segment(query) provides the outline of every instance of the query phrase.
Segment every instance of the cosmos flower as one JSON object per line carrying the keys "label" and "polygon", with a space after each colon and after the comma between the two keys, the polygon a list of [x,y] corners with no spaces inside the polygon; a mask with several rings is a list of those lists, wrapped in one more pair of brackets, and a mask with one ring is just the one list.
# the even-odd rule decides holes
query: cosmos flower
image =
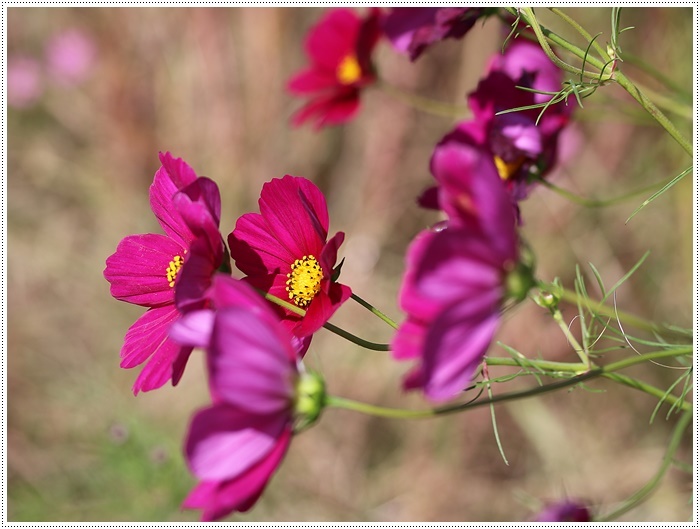
{"label": "cosmos flower", "polygon": [[31,106],[41,97],[43,90],[41,68],[40,63],[35,59],[31,57],[23,55],[10,55],[7,60],[7,104],[17,109],[27,108]]}
{"label": "cosmos flower", "polygon": [[228,238],[231,255],[238,269],[248,276],[244,279],[256,288],[292,303],[306,311],[304,318],[282,307],[283,322],[296,336],[303,337],[310,335],[323,326],[331,316],[351,295],[350,288],[332,281],[338,250],[344,239],[344,232],[339,232],[328,241],[329,217],[325,198],[319,189],[308,179],[287,175],[280,179],[274,179],[263,185],[259,201],[260,213],[248,213],[238,218],[235,228]]}
{"label": "cosmos flower", "polygon": [[255,504],[282,460],[289,446],[296,421],[306,426],[317,419],[322,406],[324,391],[323,383],[317,376],[299,371],[298,355],[294,338],[279,323],[279,319],[258,293],[244,283],[222,274],[217,274],[213,280],[210,297],[216,310],[191,311],[172,327],[172,335],[176,340],[206,349],[209,381],[213,404],[196,413],[191,422],[185,448],[188,466],[199,481],[183,503],[186,508],[202,509],[202,521],[211,521],[221,518],[230,513],[247,511]]}
{"label": "cosmos flower", "polygon": [[432,44],[449,38],[460,39],[472,28],[479,17],[485,14],[486,9],[474,7],[408,7],[406,8],[392,8],[384,21],[383,30],[395,48],[400,52],[408,54],[413,62]]}
{"label": "cosmos flower", "polygon": [[131,368],[146,363],[133,386],[134,393],[156,389],[171,379],[175,385],[182,375],[191,348],[180,346],[168,337],[168,329],[180,316],[181,312],[201,307],[213,273],[224,261],[224,246],[218,228],[220,213],[220,197],[215,183],[206,178],[199,178],[183,160],[160,153],[162,166],[155,174],[150,190],[151,207],[165,234],[130,235],[121,240],[115,253],[106,260],[104,276],[110,283],[110,292],[116,299],[147,307],[148,311],[128,329],[121,352],[121,368]]}
{"label": "cosmos flower", "polygon": [[57,34],[48,40],[45,54],[48,74],[52,80],[58,84],[66,86],[72,86],[80,83],[87,79],[95,65],[96,59],[96,47],[94,41],[89,35],[78,29],[68,29]]}
{"label": "cosmos flower", "polygon": [[329,11],[320,22],[311,29],[306,39],[305,48],[311,62],[308,68],[294,76],[288,83],[288,90],[295,95],[311,97],[310,101],[294,115],[292,121],[295,127],[312,120],[317,128],[344,123],[352,119],[359,109],[360,95],[364,88],[375,82],[376,78],[371,61],[372,52],[380,36],[380,11],[374,7],[363,19],[350,9],[334,9]]}
{"label": "cosmos flower", "polygon": [[590,513],[587,507],[581,503],[576,501],[567,499],[568,500],[550,503],[543,508],[533,521],[538,522],[590,522],[591,518]]}
{"label": "cosmos flower", "polygon": [[399,305],[407,314],[407,318],[400,326],[392,341],[393,356],[398,360],[417,359],[418,364],[403,381],[406,389],[420,388],[429,399],[440,402],[454,398],[469,385],[495,334],[504,300],[511,297],[521,300],[529,288],[528,273],[519,263],[515,210],[489,156],[477,148],[460,148],[444,148],[438,155],[439,201],[449,217],[447,222],[419,234],[411,244],[406,257],[406,267],[399,294]]}

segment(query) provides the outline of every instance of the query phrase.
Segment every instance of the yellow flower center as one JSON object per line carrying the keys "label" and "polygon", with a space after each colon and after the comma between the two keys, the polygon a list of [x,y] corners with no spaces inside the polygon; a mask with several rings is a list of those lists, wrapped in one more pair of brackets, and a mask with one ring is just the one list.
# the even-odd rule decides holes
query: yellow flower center
{"label": "yellow flower center", "polygon": [[355,56],[353,55],[347,55],[338,66],[336,72],[337,78],[340,83],[346,85],[352,84],[358,81],[362,76],[362,70]]}
{"label": "yellow flower center", "polygon": [[287,274],[286,289],[289,299],[293,301],[298,307],[305,307],[309,305],[315,296],[320,290],[323,271],[319,263],[313,255],[309,255],[297,260],[291,265],[291,272]]}
{"label": "yellow flower center", "polygon": [[166,270],[166,278],[168,282],[170,287],[174,287],[175,281],[178,274],[185,260],[177,254],[169,264]]}
{"label": "yellow flower center", "polygon": [[507,180],[512,177],[515,172],[519,170],[523,163],[525,158],[523,157],[518,158],[515,162],[506,162],[501,158],[497,156],[494,156],[494,160],[498,173],[502,180]]}

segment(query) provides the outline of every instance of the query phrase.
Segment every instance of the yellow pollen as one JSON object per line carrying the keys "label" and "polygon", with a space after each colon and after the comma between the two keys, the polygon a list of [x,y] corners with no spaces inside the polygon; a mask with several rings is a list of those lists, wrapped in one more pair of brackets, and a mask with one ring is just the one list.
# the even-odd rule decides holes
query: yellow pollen
{"label": "yellow pollen", "polygon": [[355,56],[353,55],[346,55],[338,66],[336,71],[337,79],[341,84],[348,85],[355,83],[362,77],[362,70]]}
{"label": "yellow pollen", "polygon": [[166,270],[166,278],[168,282],[170,287],[174,287],[176,278],[182,266],[184,261],[182,257],[177,254],[169,264]]}
{"label": "yellow pollen", "polygon": [[289,299],[293,301],[298,307],[305,307],[309,305],[315,296],[320,290],[323,271],[319,263],[313,255],[309,255],[294,261],[291,266],[291,272],[287,274],[286,289]]}
{"label": "yellow pollen", "polygon": [[506,162],[501,158],[497,156],[494,156],[494,160],[498,173],[502,180],[507,180],[512,177],[515,172],[520,169],[525,159],[524,157],[519,157],[516,161],[512,162]]}

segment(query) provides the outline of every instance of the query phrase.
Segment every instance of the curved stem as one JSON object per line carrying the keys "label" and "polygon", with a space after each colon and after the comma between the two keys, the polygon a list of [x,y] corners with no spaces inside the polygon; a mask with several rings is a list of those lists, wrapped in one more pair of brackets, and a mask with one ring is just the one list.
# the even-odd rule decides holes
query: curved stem
{"label": "curved stem", "polygon": [[377,316],[393,328],[396,329],[398,328],[398,324],[382,312],[355,294],[350,295],[352,299],[364,307]]}
{"label": "curved stem", "polygon": [[692,158],[693,152],[692,145],[688,141],[676,128],[671,122],[645,94],[620,71],[618,71],[615,77],[618,84],[630,94],[676,141]]}
{"label": "curved stem", "polygon": [[389,344],[382,344],[368,341],[358,337],[328,322],[323,325],[323,327],[328,330],[366,349],[378,351],[390,351],[390,347]]}
{"label": "curved stem", "polygon": [[465,119],[468,115],[469,111],[466,105],[462,106],[458,106],[433,100],[405,91],[386,82],[380,79],[376,84],[377,87],[389,95],[415,109],[437,116],[443,117]]}
{"label": "curved stem", "polygon": [[[367,349],[379,351],[389,351],[390,349],[388,344],[381,344],[368,341],[358,337],[328,322],[326,322],[323,327],[332,332],[358,345]],[[306,315],[306,311],[297,306],[266,292],[260,291],[263,296],[269,301],[290,311],[302,317]]]}
{"label": "curved stem", "polygon": [[680,445],[684,432],[690,423],[693,415],[692,408],[686,410],[677,423],[672,434],[670,443],[665,453],[660,467],[650,481],[622,503],[622,505],[612,512],[595,520],[599,522],[604,522],[613,520],[635,507],[649,495],[658,485],[673,461],[674,456]]}
{"label": "curved stem", "polygon": [[553,309],[552,314],[553,318],[563,332],[569,343],[575,351],[583,363],[584,363],[588,366],[592,365],[587,353],[575,337],[570,331],[569,327],[563,319],[562,312],[558,309]]}
{"label": "curved stem", "polygon": [[557,8],[548,8],[550,11],[558,16],[576,30],[587,42],[591,43],[603,61],[607,61],[608,57],[606,52],[590,34],[579,24],[565,13]]}
{"label": "curved stem", "polygon": [[[420,419],[455,413],[482,406],[530,397],[576,385],[587,380],[602,376],[638,364],[662,358],[692,355],[692,346],[684,349],[658,351],[621,360],[562,381],[521,391],[500,394],[492,398],[488,398],[465,403],[444,406],[426,410],[411,410],[378,406],[340,397],[328,396],[326,402],[327,406],[348,409],[380,417],[402,419]],[[692,404],[685,401],[678,406],[685,411],[692,410]],[[639,390],[643,386],[635,386]]]}

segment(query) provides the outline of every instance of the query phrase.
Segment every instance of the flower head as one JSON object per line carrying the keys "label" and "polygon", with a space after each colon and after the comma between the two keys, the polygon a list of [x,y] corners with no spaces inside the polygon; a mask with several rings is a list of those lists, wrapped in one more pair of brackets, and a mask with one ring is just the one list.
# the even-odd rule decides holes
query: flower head
{"label": "flower head", "polygon": [[[309,400],[322,403],[323,384],[307,384],[308,379],[317,380],[313,375],[298,372],[298,342],[282,327],[273,311],[251,287],[226,275],[218,274],[213,280],[210,297],[216,310],[193,311],[185,315],[172,329],[172,335],[177,341],[206,348],[209,379],[213,401],[212,405],[199,411],[191,421],[185,449],[189,467],[200,481],[184,502],[184,507],[202,509],[202,521],[216,520],[230,513],[247,511],[254,505],[279,465],[289,445],[301,402],[304,413],[312,415],[310,422],[318,417],[321,408],[310,409]],[[307,396],[309,386],[313,388],[313,398],[300,398],[301,393]]]}
{"label": "flower head", "polygon": [[259,201],[260,213],[248,213],[239,218],[233,231],[228,238],[231,255],[239,269],[247,275],[246,281],[257,288],[289,302],[306,311],[306,315],[302,317],[286,309],[282,309],[283,323],[299,337],[309,336],[321,327],[351,294],[350,288],[332,281],[338,250],[344,239],[344,232],[339,232],[328,241],[329,218],[325,200],[320,190],[308,179],[287,175],[280,179],[274,179],[263,185]]}
{"label": "flower head", "polygon": [[182,160],[166,153],[160,155],[162,166],[156,173],[150,189],[151,207],[165,234],[130,235],[121,240],[115,253],[107,259],[104,276],[110,283],[110,292],[116,299],[143,306],[150,309],[134,323],[127,332],[121,352],[121,368],[131,368],[146,363],[133,386],[134,393],[156,389],[172,378],[174,384],[179,381],[192,348],[180,346],[168,337],[169,326],[179,318],[180,313],[202,305],[213,273],[224,261],[223,241],[219,232],[220,200],[217,185],[207,178],[198,178],[194,171]]}
{"label": "flower head", "polygon": [[66,86],[76,85],[84,81],[89,75],[95,63],[96,55],[96,48],[92,39],[85,33],[77,29],[70,29],[53,36],[46,44],[46,57],[48,73],[56,83]]}
{"label": "flower head", "polygon": [[519,257],[514,207],[499,179],[495,167],[486,154],[475,147],[446,149],[438,153],[439,200],[449,217],[446,224],[419,234],[409,248],[406,259],[407,264],[399,296],[399,305],[409,316],[400,326],[392,342],[393,356],[398,359],[419,359],[418,366],[405,378],[404,387],[408,389],[421,388],[430,400],[443,401],[454,397],[467,387],[492,340],[499,322],[502,303],[509,295],[522,296],[522,292],[508,292],[509,275],[524,273],[518,262]]}
{"label": "flower head", "polygon": [[288,88],[294,95],[311,96],[311,100],[293,116],[293,125],[300,125],[309,120],[314,121],[317,128],[329,125],[336,125],[349,121],[358,112],[361,90],[376,80],[374,69],[371,62],[371,55],[380,35],[379,25],[380,11],[374,7],[363,19],[350,9],[332,9],[309,33],[304,46],[311,62],[309,67],[296,75],[289,81]]}
{"label": "flower head", "polygon": [[39,61],[31,57],[22,55],[10,55],[7,60],[7,101],[10,106],[17,108],[26,108],[31,106],[41,97],[43,90],[41,68]]}
{"label": "flower head", "polygon": [[572,500],[568,500],[550,503],[543,508],[533,521],[538,522],[591,522],[591,517],[588,508],[582,503]]}
{"label": "flower head", "polygon": [[407,53],[413,62],[432,44],[449,38],[460,39],[473,27],[477,19],[484,14],[485,8],[469,7],[410,7],[406,8],[392,8],[384,21],[383,28],[385,33],[397,50],[403,53]]}

